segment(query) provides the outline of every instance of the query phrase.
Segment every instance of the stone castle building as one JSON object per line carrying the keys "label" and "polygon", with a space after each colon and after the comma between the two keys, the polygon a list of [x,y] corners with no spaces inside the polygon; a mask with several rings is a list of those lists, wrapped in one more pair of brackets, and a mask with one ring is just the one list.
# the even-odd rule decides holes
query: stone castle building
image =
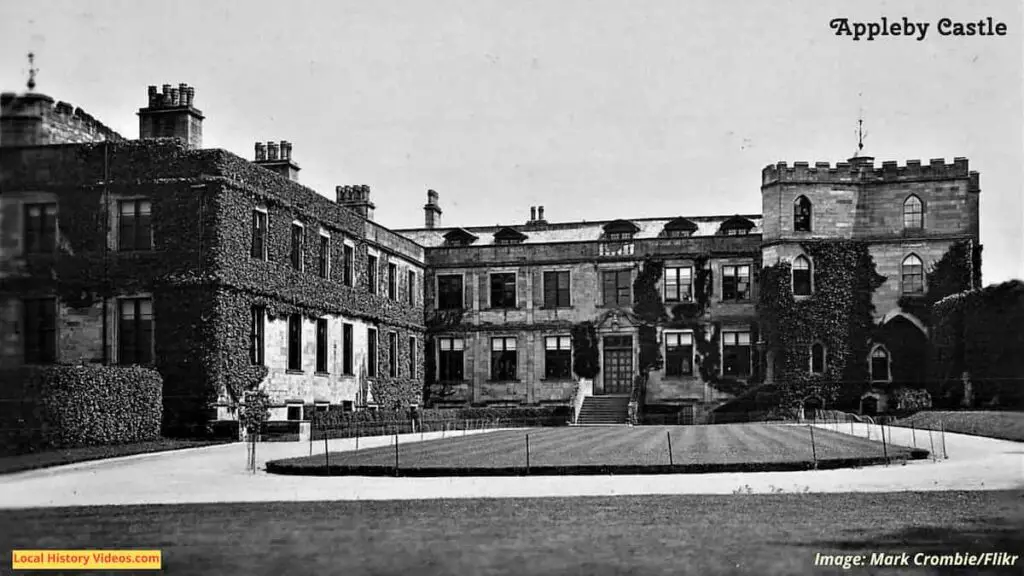
{"label": "stone castle building", "polygon": [[[845,239],[865,242],[885,283],[872,295],[877,324],[916,346],[925,347],[928,326],[900,304],[901,297],[925,292],[929,267],[958,242],[978,243],[979,177],[964,160],[875,164],[864,155],[836,164],[772,164],[762,171],[762,214],[549,222],[541,205],[520,223],[488,227],[442,227],[440,194],[428,190],[423,229],[390,230],[372,221],[374,205],[367,185],[339,186],[333,202],[300,184],[290,141],[256,143],[253,161],[202,145],[203,114],[196,107],[193,87],[149,87],[147,106],[139,110],[139,139],[129,141],[78,109],[40,94],[3,94],[0,121],[0,369],[28,364],[97,362],[154,364],[162,371],[169,411],[204,408],[204,416],[230,420],[241,390],[256,385],[269,392],[274,403],[272,419],[304,419],[314,409],[351,409],[425,402],[433,406],[578,404],[582,396],[621,398],[630,394],[640,361],[641,331],[634,285],[650,258],[661,264],[656,288],[665,312],[655,334],[664,365],[651,373],[642,399],[647,406],[676,411],[691,421],[754,383],[775,381],[775,363],[759,344],[759,269],[782,261],[791,264],[793,297],[806,298],[821,289],[807,243]],[[898,358],[881,335],[863,361],[878,387],[872,401],[884,403],[885,388],[920,357]],[[573,330],[586,322],[593,329],[598,367],[580,393]],[[829,351],[813,349],[808,370],[821,370]]]}

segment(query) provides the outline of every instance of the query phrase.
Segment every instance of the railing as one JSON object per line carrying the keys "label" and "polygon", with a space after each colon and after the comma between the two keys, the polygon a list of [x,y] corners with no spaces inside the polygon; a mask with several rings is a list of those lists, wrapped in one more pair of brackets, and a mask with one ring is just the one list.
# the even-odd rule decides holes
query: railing
{"label": "railing", "polygon": [[593,395],[593,379],[580,379],[577,384],[577,389],[573,401],[573,424],[577,424],[578,422],[581,410],[586,397]]}

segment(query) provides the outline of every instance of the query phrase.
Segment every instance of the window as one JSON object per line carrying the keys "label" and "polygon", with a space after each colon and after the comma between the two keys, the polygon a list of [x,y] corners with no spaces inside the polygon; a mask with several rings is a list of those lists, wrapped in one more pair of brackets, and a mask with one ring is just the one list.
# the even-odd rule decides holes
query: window
{"label": "window", "polygon": [[664,291],[665,295],[664,300],[667,302],[687,302],[692,300],[692,268],[688,267],[674,267],[665,269],[665,282]]}
{"label": "window", "polygon": [[295,421],[302,420],[303,408],[302,404],[287,404],[287,420],[291,421]]}
{"label": "window", "polygon": [[826,360],[825,347],[820,343],[814,343],[811,347],[810,362],[811,364],[810,369],[812,374],[823,374],[825,370]]}
{"label": "window", "polygon": [[438,288],[437,305],[438,310],[444,310],[459,309],[463,308],[463,277],[460,275],[439,275],[437,279]]}
{"label": "window", "polygon": [[351,245],[345,244],[343,248],[343,284],[349,287],[353,287],[354,267],[354,249]]}
{"label": "window", "polygon": [[410,378],[417,378],[417,356],[416,337],[408,337],[409,357],[409,374]]}
{"label": "window", "polygon": [[398,376],[398,341],[397,334],[391,331],[388,335],[388,354],[389,376],[393,378]]}
{"label": "window", "polygon": [[812,286],[810,262],[805,256],[799,256],[793,261],[792,272],[792,286],[793,294],[797,296],[809,296],[812,292]]}
{"label": "window", "polygon": [[57,336],[56,323],[56,300],[51,298],[31,299],[23,301],[24,363],[29,364],[44,364],[56,362],[57,352],[56,340]]}
{"label": "window", "polygon": [[906,294],[919,294],[924,293],[924,278],[922,261],[915,255],[911,254],[904,259],[902,263],[902,291]]}
{"label": "window", "polygon": [[921,200],[915,195],[911,195],[905,201],[903,205],[903,218],[904,228],[910,230],[923,229],[923,206]]}
{"label": "window", "polygon": [[725,376],[743,377],[750,374],[750,333],[746,331],[736,331],[732,332],[723,332],[723,372]]}
{"label": "window", "polygon": [[543,277],[544,301],[544,307],[549,308],[568,307],[571,305],[570,298],[570,273],[567,271],[559,271],[557,272],[544,272]]}
{"label": "window", "polygon": [[801,195],[794,202],[794,231],[810,232],[812,223],[812,204],[806,197]]}
{"label": "window", "polygon": [[723,276],[722,280],[723,294],[723,300],[747,300],[750,296],[750,265],[743,265],[741,266],[722,266]]}
{"label": "window", "polygon": [[251,257],[263,260],[267,260],[268,231],[268,214],[260,210],[253,210],[252,232]]}
{"label": "window", "polygon": [[693,333],[683,332],[685,333],[665,333],[665,376],[693,376]]}
{"label": "window", "polygon": [[368,290],[370,294],[378,294],[378,257],[374,255],[369,255],[368,257],[367,272]]}
{"label": "window", "polygon": [[460,338],[438,338],[438,379],[443,382],[448,381],[462,381],[464,377],[463,375],[464,365],[464,340]]}
{"label": "window", "polygon": [[142,199],[119,201],[118,242],[118,250],[123,251],[143,251],[152,249],[151,201]]}
{"label": "window", "polygon": [[491,308],[516,308],[516,273],[490,274],[490,296]]}
{"label": "window", "polygon": [[258,306],[253,306],[251,310],[250,357],[251,364],[256,365],[263,365],[265,361],[265,308]]}
{"label": "window", "polygon": [[378,356],[377,349],[378,343],[377,334],[377,330],[373,328],[368,328],[368,344],[367,375],[370,377],[376,377],[378,372]]}
{"label": "window", "polygon": [[328,320],[325,318],[320,318],[316,320],[316,355],[315,372],[320,373],[328,373]]}
{"label": "window", "polygon": [[47,203],[45,204],[26,204],[24,208],[24,217],[23,236],[25,253],[52,253],[56,247],[57,203]]}
{"label": "window", "polygon": [[491,356],[491,379],[495,381],[510,381],[516,379],[517,361],[516,338],[512,337],[491,338],[492,349]]}
{"label": "window", "polygon": [[152,300],[145,298],[124,299],[119,302],[118,337],[118,363],[123,364],[151,364],[153,359],[153,323]]}
{"label": "window", "polygon": [[889,381],[889,355],[886,349],[882,346],[878,346],[871,351],[870,365],[872,381]]}
{"label": "window", "polygon": [[299,271],[303,270],[303,252],[304,230],[302,225],[298,223],[293,223],[291,227],[291,249],[290,260],[292,268]]}
{"label": "window", "polygon": [[287,370],[301,371],[301,331],[302,327],[301,316],[298,314],[291,314],[288,318],[287,325],[288,335],[287,358]]}
{"label": "window", "polygon": [[631,271],[627,270],[620,270],[616,271],[602,271],[602,289],[605,306],[627,306],[631,304]]}
{"label": "window", "polygon": [[397,300],[397,266],[393,263],[388,263],[388,297],[392,300]]}
{"label": "window", "polygon": [[634,232],[623,231],[621,232],[608,232],[606,239],[609,241],[628,241],[633,239]]}
{"label": "window", "polygon": [[319,238],[318,276],[326,279],[330,277],[330,237],[325,234],[321,234]]}
{"label": "window", "polygon": [[416,276],[415,272],[411,270],[407,272],[407,296],[408,300],[407,301],[409,306],[415,306],[416,280]]}
{"label": "window", "polygon": [[353,325],[348,323],[344,323],[342,329],[343,340],[342,345],[343,350],[342,357],[342,372],[346,375],[353,375],[354,353],[353,330]]}
{"label": "window", "polygon": [[545,378],[554,379],[566,379],[571,378],[571,336],[549,336],[545,338]]}

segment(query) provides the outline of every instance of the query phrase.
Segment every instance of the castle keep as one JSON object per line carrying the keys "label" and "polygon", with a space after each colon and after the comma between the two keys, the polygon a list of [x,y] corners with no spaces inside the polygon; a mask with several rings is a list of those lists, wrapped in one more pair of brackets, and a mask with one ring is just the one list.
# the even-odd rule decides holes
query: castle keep
{"label": "castle keep", "polygon": [[[619,411],[635,388],[645,329],[652,322],[636,311],[644,297],[636,288],[653,279],[661,312],[652,333],[663,361],[649,375],[640,401],[652,411],[671,412],[688,421],[700,421],[708,411],[760,383],[788,384],[795,351],[775,349],[762,336],[771,329],[759,306],[762,268],[786,265],[788,297],[799,303],[830,291],[814,246],[851,241],[865,245],[880,279],[870,296],[876,328],[858,361],[870,376],[859,391],[870,410],[883,410],[892,386],[923,386],[928,326],[910,303],[927,293],[930,267],[958,244],[979,245],[979,178],[964,159],[875,163],[863,155],[836,164],[778,163],[761,171],[761,214],[707,216],[685,215],[593,222],[549,217],[541,206],[505,226],[442,226],[442,195],[428,190],[422,229],[391,230],[374,222],[374,205],[368,185],[339,185],[333,201],[298,183],[299,168],[290,141],[256,142],[252,161],[202,144],[203,121],[192,86],[150,86],[135,141],[119,135],[79,109],[37,93],[2,94],[0,180],[0,369],[30,364],[90,362],[155,365],[164,376],[166,413],[179,420],[232,419],[241,393],[256,386],[268,391],[274,404],[272,419],[303,420],[314,410],[430,406],[578,404],[588,396]],[[838,352],[808,341],[806,372],[824,375]],[[586,353],[596,357],[596,370],[582,379],[575,364],[584,344],[580,334],[591,334]]]}

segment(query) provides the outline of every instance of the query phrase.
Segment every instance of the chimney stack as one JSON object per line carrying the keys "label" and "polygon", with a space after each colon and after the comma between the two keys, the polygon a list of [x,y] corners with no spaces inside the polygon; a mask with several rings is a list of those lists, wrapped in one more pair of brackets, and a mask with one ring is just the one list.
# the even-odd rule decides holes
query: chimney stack
{"label": "chimney stack", "polygon": [[255,143],[255,159],[253,163],[277,173],[293,181],[298,181],[298,173],[300,168],[292,159],[292,144],[287,141],[274,142],[270,141],[265,143],[259,142]]}
{"label": "chimney stack", "polygon": [[441,225],[441,217],[442,211],[438,203],[439,196],[437,192],[433,190],[427,190],[427,202],[424,206],[425,222],[426,229],[433,229]]}
{"label": "chimney stack", "polygon": [[538,209],[538,216],[537,220],[540,222],[546,222],[544,216],[544,206],[539,206]]}
{"label": "chimney stack", "polygon": [[530,210],[530,218],[528,223],[531,224],[536,221],[536,207],[531,205]]}
{"label": "chimney stack", "polygon": [[350,186],[336,186],[336,193],[337,203],[355,212],[365,219],[372,220],[375,206],[370,200],[370,187],[367,185],[352,185]]}
{"label": "chimney stack", "polygon": [[193,107],[194,88],[180,82],[177,88],[172,88],[170,84],[163,84],[159,93],[155,84],[148,87],[148,106],[138,110],[140,139],[159,138],[177,138],[183,141],[188,149],[202,149],[202,122],[204,118],[201,112]]}

